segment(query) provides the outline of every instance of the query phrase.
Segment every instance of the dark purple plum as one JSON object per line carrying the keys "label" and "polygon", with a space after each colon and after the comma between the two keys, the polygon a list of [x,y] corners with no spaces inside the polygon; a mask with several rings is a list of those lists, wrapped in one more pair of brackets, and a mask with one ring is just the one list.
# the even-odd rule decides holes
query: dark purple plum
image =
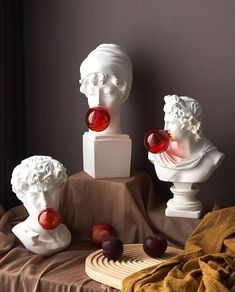
{"label": "dark purple plum", "polygon": [[151,257],[158,257],[162,256],[165,252],[167,248],[167,241],[164,235],[160,234],[153,234],[151,235],[146,237],[143,244],[143,248],[146,254],[150,256]]}
{"label": "dark purple plum", "polygon": [[122,255],[123,251],[123,244],[121,240],[117,237],[113,236],[111,236],[107,238],[102,242],[102,245],[103,255],[109,259],[116,260]]}

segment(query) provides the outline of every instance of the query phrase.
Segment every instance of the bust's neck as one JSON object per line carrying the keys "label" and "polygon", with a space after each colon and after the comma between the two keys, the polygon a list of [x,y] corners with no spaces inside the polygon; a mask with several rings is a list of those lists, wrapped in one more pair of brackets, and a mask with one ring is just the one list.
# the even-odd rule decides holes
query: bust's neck
{"label": "bust's neck", "polygon": [[174,154],[182,158],[189,158],[197,154],[202,148],[204,143],[204,139],[201,139],[197,141],[195,141],[194,136],[191,136],[184,139],[182,139],[179,141],[172,141],[170,145],[171,150],[175,153]]}
{"label": "bust's neck", "polygon": [[50,230],[43,229],[39,223],[37,218],[35,216],[29,215],[29,217],[25,220],[25,224],[26,222],[27,226],[29,226],[31,230],[40,235],[52,234],[57,228]]}
{"label": "bust's neck", "polygon": [[31,215],[29,215],[29,216],[25,221],[25,222],[30,228],[31,229],[35,232],[38,233],[43,232],[43,228],[40,225],[37,218],[35,216]]}
{"label": "bust's neck", "polygon": [[116,112],[114,113],[110,113],[110,123],[108,127],[103,131],[99,132],[95,132],[90,130],[89,131],[98,136],[98,135],[109,134],[121,134],[122,132],[120,118],[120,112]]}

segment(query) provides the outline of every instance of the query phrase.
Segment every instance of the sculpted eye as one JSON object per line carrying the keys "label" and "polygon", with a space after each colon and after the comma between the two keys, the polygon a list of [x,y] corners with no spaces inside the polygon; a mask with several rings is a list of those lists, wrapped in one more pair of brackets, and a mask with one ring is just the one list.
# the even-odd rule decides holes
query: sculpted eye
{"label": "sculpted eye", "polygon": [[90,88],[88,89],[87,90],[87,95],[94,95],[95,93],[95,89]]}
{"label": "sculpted eye", "polygon": [[113,90],[112,88],[107,88],[109,89],[104,90],[104,94],[107,96],[108,96],[112,95],[114,91]]}
{"label": "sculpted eye", "polygon": [[35,200],[38,196],[38,194],[36,193],[30,193],[29,196],[32,200]]}

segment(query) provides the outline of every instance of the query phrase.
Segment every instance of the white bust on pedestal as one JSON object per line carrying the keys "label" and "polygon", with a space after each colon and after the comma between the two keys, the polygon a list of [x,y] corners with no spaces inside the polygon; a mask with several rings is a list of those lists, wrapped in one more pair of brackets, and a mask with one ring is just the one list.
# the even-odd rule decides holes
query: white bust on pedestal
{"label": "white bust on pedestal", "polygon": [[28,250],[34,253],[49,255],[65,249],[71,243],[71,235],[66,226],[59,221],[59,214],[57,211],[59,205],[60,193],[60,189],[67,179],[66,169],[64,168],[62,164],[48,156],[33,156],[24,160],[17,166],[13,170],[11,182],[13,191],[15,192],[17,196],[23,203],[29,214],[29,217],[24,221],[14,226],[12,230],[14,233]]}
{"label": "white bust on pedestal", "polygon": [[171,190],[174,196],[167,203],[166,215],[171,216],[195,218],[199,218],[202,210],[202,205],[195,197],[199,190],[196,183],[205,182],[219,166],[224,158],[224,154],[218,151],[214,145],[203,136],[201,126],[201,106],[195,99],[185,96],[169,95],[164,98],[165,102],[164,110],[165,114],[165,130],[168,130],[171,138],[169,145],[166,151],[158,154],[154,154],[149,152],[148,156],[150,161],[154,164],[156,173],[159,179],[163,181],[173,182],[174,184]]}
{"label": "white bust on pedestal", "polygon": [[90,108],[100,107],[107,110],[110,116],[110,122],[106,129],[98,132],[90,130],[83,135],[83,163],[84,171],[95,178],[103,178],[126,177],[130,177],[131,149],[131,140],[128,135],[122,133],[120,121],[120,110],[121,106],[128,98],[132,83],[132,64],[128,56],[119,45],[113,44],[102,44],[92,51],[82,63],[80,68],[81,78],[80,82],[81,84],[80,91],[88,97],[88,103]]}

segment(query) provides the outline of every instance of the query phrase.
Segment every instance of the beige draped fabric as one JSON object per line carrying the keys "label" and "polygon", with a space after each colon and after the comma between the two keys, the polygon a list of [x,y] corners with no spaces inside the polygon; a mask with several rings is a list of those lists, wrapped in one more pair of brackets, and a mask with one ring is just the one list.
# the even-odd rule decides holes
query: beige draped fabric
{"label": "beige draped fabric", "polygon": [[134,172],[130,178],[116,179],[101,179],[95,180],[83,172],[79,172],[69,177],[68,181],[62,190],[60,206],[60,211],[63,223],[65,223],[72,233],[72,243],[68,249],[51,256],[36,255],[26,250],[11,231],[12,227],[27,218],[27,212],[23,206],[16,207],[6,213],[0,220],[0,292],[7,292],[64,292],[84,291],[89,292],[112,292],[117,290],[106,286],[92,280],[85,274],[84,266],[85,258],[96,249],[90,242],[90,232],[93,224],[101,222],[109,223],[113,226],[124,243],[141,243],[145,236],[155,232],[165,233],[170,241],[181,247],[188,236],[201,220],[178,218],[164,217],[165,204],[157,203],[157,198],[154,192],[152,181],[148,174],[141,172]]}

